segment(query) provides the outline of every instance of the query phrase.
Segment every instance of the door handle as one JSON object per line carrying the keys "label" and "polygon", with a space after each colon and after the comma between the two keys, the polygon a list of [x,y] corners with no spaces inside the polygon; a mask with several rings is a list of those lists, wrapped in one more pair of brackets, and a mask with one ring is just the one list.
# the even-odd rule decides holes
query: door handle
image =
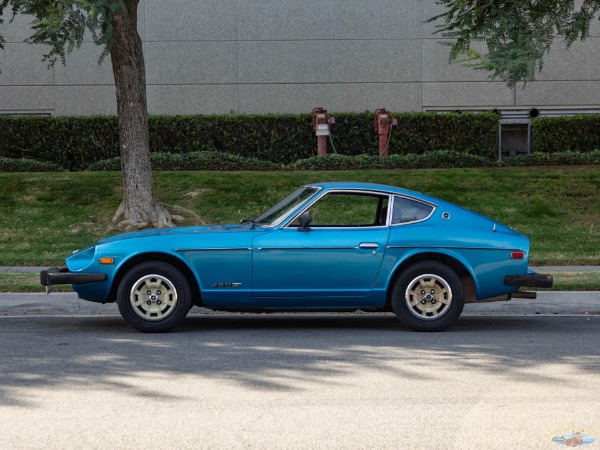
{"label": "door handle", "polygon": [[371,243],[367,242],[365,243],[360,243],[359,248],[364,249],[375,249],[379,248],[379,245],[376,243]]}

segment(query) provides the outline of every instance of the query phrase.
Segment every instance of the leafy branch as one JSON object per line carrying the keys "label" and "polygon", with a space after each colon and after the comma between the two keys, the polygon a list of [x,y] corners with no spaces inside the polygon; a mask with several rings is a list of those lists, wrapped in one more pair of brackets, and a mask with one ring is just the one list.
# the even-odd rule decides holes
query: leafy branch
{"label": "leafy branch", "polygon": [[[66,55],[81,46],[86,30],[90,32],[93,42],[103,48],[98,63],[100,65],[110,51],[112,44],[113,33],[111,21],[114,14],[127,15],[127,9],[123,0],[0,0],[0,26],[3,22],[1,15],[10,8],[12,14],[11,23],[17,14],[26,14],[35,17],[31,25],[33,33],[25,42],[47,45],[51,49],[44,55],[43,60],[47,62],[49,67],[53,66],[58,58],[65,65]],[[0,34],[0,48],[3,48],[4,38]]]}
{"label": "leafy branch", "polygon": [[[537,72],[542,70],[544,57],[549,51],[556,38],[560,36],[568,48],[577,40],[583,40],[589,36],[591,21],[596,18],[600,9],[600,0],[583,0],[576,5],[574,0],[436,0],[437,4],[446,7],[446,11],[427,20],[427,22],[442,21],[443,23],[436,25],[436,33],[448,40],[441,43],[450,47],[449,61],[459,63],[480,70],[491,72],[490,79],[500,79],[513,88],[518,81],[528,82],[534,80]],[[477,47],[483,43],[487,46],[487,52],[481,51]]]}

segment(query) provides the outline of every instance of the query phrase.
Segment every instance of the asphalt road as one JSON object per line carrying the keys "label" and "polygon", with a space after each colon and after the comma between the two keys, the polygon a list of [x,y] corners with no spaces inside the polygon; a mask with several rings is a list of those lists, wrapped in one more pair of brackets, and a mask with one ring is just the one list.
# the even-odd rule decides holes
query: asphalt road
{"label": "asphalt road", "polygon": [[600,316],[465,316],[449,331],[441,333],[418,333],[405,330],[392,315],[357,314],[283,315],[222,315],[190,316],[177,332],[157,335],[137,333],[116,316],[2,316],[0,320],[0,449],[40,448],[99,449],[140,448],[286,448],[501,449],[561,448],[551,442],[553,436],[579,430],[600,439]]}

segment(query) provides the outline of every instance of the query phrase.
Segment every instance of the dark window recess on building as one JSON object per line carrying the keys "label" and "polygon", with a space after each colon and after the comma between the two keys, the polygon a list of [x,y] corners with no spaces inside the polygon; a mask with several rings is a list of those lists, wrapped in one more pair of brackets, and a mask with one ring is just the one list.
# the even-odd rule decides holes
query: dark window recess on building
{"label": "dark window recess on building", "polygon": [[530,154],[532,149],[531,128],[531,118],[539,116],[539,112],[536,108],[529,110],[502,110],[499,128],[499,158]]}

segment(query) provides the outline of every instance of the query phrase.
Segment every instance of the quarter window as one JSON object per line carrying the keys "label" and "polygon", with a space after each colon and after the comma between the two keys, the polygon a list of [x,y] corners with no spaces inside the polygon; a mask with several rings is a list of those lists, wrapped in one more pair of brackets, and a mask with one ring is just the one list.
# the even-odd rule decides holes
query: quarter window
{"label": "quarter window", "polygon": [[402,197],[394,197],[394,201],[391,224],[397,224],[408,223],[422,220],[428,217],[433,210],[433,206]]}

